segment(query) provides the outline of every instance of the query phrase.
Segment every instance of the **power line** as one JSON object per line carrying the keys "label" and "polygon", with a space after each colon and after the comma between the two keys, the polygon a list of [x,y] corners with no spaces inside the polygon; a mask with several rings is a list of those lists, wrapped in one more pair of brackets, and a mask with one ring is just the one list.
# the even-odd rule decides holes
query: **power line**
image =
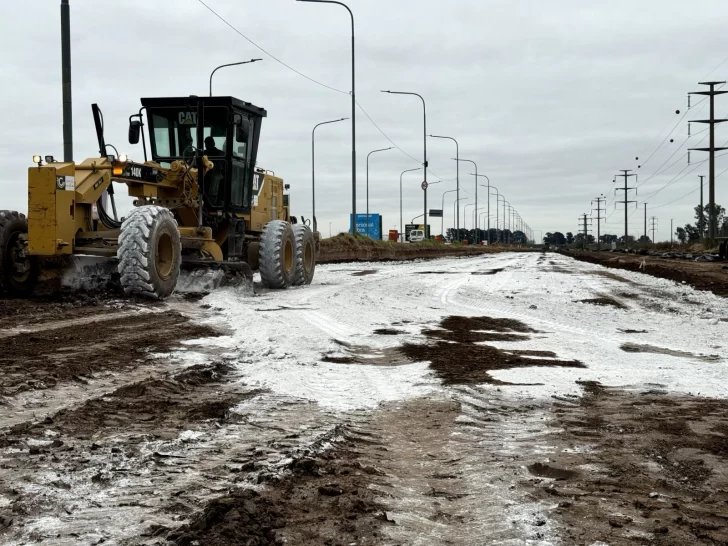
{"label": "power line", "polygon": [[[217,18],[241,37],[272,59],[291,71],[315,84],[335,92],[343,94],[350,95],[350,92],[338,89],[323,83],[307,75],[281,60],[247,36],[202,0],[196,0]],[[422,162],[404,150],[387,135],[373,119],[358,101],[354,101],[367,118],[384,137],[389,142],[399,151],[409,158],[418,163]],[[443,180],[436,173],[430,171],[433,176],[439,180]]]}

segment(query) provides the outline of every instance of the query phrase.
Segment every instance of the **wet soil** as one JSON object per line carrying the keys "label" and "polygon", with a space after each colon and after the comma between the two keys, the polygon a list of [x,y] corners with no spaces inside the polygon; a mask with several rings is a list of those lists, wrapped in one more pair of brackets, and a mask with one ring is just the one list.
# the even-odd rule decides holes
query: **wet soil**
{"label": "wet soil", "polygon": [[[56,305],[51,303],[52,310],[44,311],[58,322],[52,324],[48,318],[37,329],[24,333],[3,332],[6,336],[0,336],[0,396],[9,396],[23,391],[50,388],[61,382],[85,382],[100,372],[119,371],[142,365],[150,353],[168,351],[185,339],[215,336],[219,333],[210,328],[192,323],[187,316],[175,311],[154,312],[154,308],[131,310],[125,314],[112,310],[105,304],[85,308],[79,317],[75,307],[64,311],[57,310]],[[26,312],[15,319],[26,324],[29,316],[34,316],[37,302],[31,300],[27,304]]]}
{"label": "wet soil", "polygon": [[728,296],[728,269],[724,269],[727,262],[695,262],[682,260],[666,259],[656,257],[607,252],[570,252],[566,254],[578,260],[601,265],[610,268],[622,269],[645,273],[653,276],[686,283],[699,290],[706,290],[720,296]]}
{"label": "wet soil", "polygon": [[198,365],[166,378],[151,379],[124,386],[100,398],[96,398],[72,409],[59,411],[50,421],[42,423],[49,430],[74,438],[99,440],[118,433],[120,429],[140,441],[150,435],[157,438],[171,439],[177,437],[181,431],[198,421],[227,421],[231,418],[230,410],[242,400],[256,396],[261,391],[235,392],[225,392],[223,386],[231,370],[230,366],[222,363],[215,363],[211,365]]}
{"label": "wet soil", "polygon": [[289,464],[283,478],[270,483],[259,492],[243,488],[211,502],[189,523],[169,533],[167,539],[177,545],[236,546],[240,545],[261,546],[292,544],[306,546],[363,544],[381,544],[379,528],[388,521],[370,486],[371,478],[377,471],[361,462],[361,443],[343,428],[339,431],[340,437],[331,449],[295,459]]}
{"label": "wet soil", "polygon": [[446,385],[487,383],[494,384],[507,384],[493,378],[489,372],[497,370],[546,366],[581,368],[585,367],[581,362],[574,360],[560,360],[553,355],[542,351],[508,350],[495,347],[483,343],[490,341],[509,342],[522,341],[530,338],[525,334],[536,332],[519,320],[501,318],[450,316],[441,321],[439,330],[426,330],[422,333],[435,342],[423,344],[405,344],[398,350],[413,362],[430,361],[430,366]]}
{"label": "wet soil", "polygon": [[683,358],[696,359],[709,362],[713,361],[714,362],[722,360],[721,355],[701,355],[685,351],[670,349],[646,344],[626,343],[621,345],[621,349],[626,352],[639,353],[645,353],[658,354]]}
{"label": "wet soil", "polygon": [[552,517],[561,523],[563,545],[604,543],[614,546],[640,544],[664,546],[705,545],[728,544],[728,478],[724,472],[728,450],[728,405],[727,401],[684,396],[630,392],[604,387],[597,383],[583,384],[584,397],[578,404],[560,403],[553,407],[552,433],[549,439],[556,447],[549,459],[534,462],[531,473],[540,477],[527,481],[535,495],[554,506]]}
{"label": "wet soil", "polygon": [[577,300],[577,303],[584,303],[601,306],[610,306],[615,307],[619,309],[626,309],[626,306],[614,299],[607,297],[599,297],[595,298],[591,298],[587,299]]}

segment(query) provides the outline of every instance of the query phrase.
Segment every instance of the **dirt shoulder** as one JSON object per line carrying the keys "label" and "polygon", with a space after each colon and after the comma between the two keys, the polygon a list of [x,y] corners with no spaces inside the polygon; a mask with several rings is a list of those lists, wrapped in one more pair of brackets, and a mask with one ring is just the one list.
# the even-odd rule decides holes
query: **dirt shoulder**
{"label": "dirt shoulder", "polygon": [[522,251],[527,249],[518,247],[506,247],[474,245],[447,244],[427,241],[419,243],[400,243],[375,240],[364,237],[355,237],[349,234],[342,234],[335,237],[321,240],[316,263],[330,263],[360,261],[397,261],[438,258],[452,256],[468,256],[507,251]]}
{"label": "dirt shoulder", "polygon": [[705,290],[724,297],[728,296],[728,262],[697,262],[638,255],[608,252],[582,252],[578,251],[565,253],[575,259],[608,267],[639,272],[662,278],[686,283],[699,290]]}
{"label": "dirt shoulder", "polygon": [[555,429],[548,439],[556,448],[549,458],[531,464],[528,468],[533,477],[529,481],[535,496],[555,506],[551,516],[561,522],[563,545],[606,544],[614,545],[653,544],[657,546],[707,545],[728,544],[728,483],[724,472],[728,443],[727,402],[722,400],[668,394],[657,389],[637,393],[604,387],[597,383],[585,383],[584,397],[571,403],[566,399],[554,405],[551,424]]}

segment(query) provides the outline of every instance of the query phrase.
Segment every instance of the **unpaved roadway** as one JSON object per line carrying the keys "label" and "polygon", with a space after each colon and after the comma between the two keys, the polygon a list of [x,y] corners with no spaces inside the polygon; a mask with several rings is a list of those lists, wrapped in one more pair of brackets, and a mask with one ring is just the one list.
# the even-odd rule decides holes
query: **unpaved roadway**
{"label": "unpaved roadway", "polygon": [[8,544],[393,545],[654,545],[728,544],[728,386],[727,382],[728,300],[674,282],[628,271],[610,270],[555,254],[503,254],[402,263],[319,265],[312,287],[271,292],[257,286],[255,295],[227,288],[201,298],[174,297],[163,304],[129,300],[117,294],[67,294],[50,299],[0,302],[0,543]]}

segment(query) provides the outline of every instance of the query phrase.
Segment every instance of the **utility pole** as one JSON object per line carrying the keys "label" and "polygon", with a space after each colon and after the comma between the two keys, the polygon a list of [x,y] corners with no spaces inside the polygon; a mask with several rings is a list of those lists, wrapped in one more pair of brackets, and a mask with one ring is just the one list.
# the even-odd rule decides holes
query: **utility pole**
{"label": "utility pole", "polygon": [[671,246],[673,243],[673,219],[671,219],[671,240],[670,238]]}
{"label": "utility pole", "polygon": [[717,236],[717,212],[715,209],[715,152],[728,149],[727,147],[715,147],[715,126],[716,124],[728,121],[728,119],[715,119],[715,96],[728,93],[728,90],[722,91],[714,89],[716,85],[724,85],[726,81],[713,81],[709,82],[699,82],[700,85],[705,85],[709,86],[710,90],[706,91],[693,92],[689,94],[709,96],[710,106],[710,119],[706,120],[692,120],[692,122],[709,124],[709,138],[710,142],[708,148],[693,148],[689,150],[704,151],[709,152],[709,211],[708,238],[713,239]]}
{"label": "utility pole", "polygon": [[658,222],[658,218],[654,216],[650,218],[652,235],[652,239],[653,245],[655,242],[655,232],[658,228],[657,224]]}
{"label": "utility pole", "polygon": [[595,200],[598,205],[596,209],[592,208],[592,211],[597,210],[598,214],[596,220],[597,218],[597,244],[599,249],[601,249],[600,232],[600,221],[605,218],[601,216],[601,212],[605,210],[601,208],[601,202],[606,202],[606,198],[602,195],[599,196],[592,201],[592,206]]}
{"label": "utility pole", "polygon": [[[628,180],[630,176],[638,176],[629,170],[621,170],[621,174],[615,175],[620,177],[624,177],[624,188],[615,188],[615,196],[617,191],[624,191],[624,201],[615,201],[615,208],[617,203],[624,203],[624,240],[625,248],[628,247],[628,215],[627,208],[629,203],[637,202],[628,200],[628,192],[636,188],[632,187],[628,187]],[[616,182],[616,176],[614,181]]]}
{"label": "utility pole", "polygon": [[593,221],[589,218],[585,212],[579,219],[580,223],[580,229],[583,234],[582,246],[585,250],[587,245],[588,239],[588,226],[587,222]]}
{"label": "utility pole", "polygon": [[703,190],[704,184],[703,180],[705,175],[699,175],[700,181],[700,213],[699,222],[700,237],[701,241],[705,236],[704,215],[704,201]]}
{"label": "utility pole", "polygon": [[73,139],[72,116],[71,51],[70,28],[70,11],[69,0],[61,0],[61,45],[62,67],[62,97],[63,111],[63,140],[64,162],[69,162],[73,161]]}
{"label": "utility pole", "polygon": [[647,244],[647,208],[646,208],[648,203],[644,203],[644,230],[645,244]]}

